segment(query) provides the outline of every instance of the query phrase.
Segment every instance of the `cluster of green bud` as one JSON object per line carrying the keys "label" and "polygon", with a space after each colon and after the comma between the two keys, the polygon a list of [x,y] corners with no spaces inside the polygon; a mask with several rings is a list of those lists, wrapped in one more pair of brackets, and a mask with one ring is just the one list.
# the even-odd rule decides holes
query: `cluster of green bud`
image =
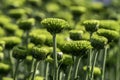
{"label": "cluster of green bud", "polygon": [[52,35],[55,34],[62,32],[64,28],[65,29],[67,27],[69,27],[69,25],[65,20],[57,18],[48,18],[44,19],[40,22],[48,29],[46,30],[52,34]]}
{"label": "cluster of green bud", "polygon": [[3,49],[5,48],[5,41],[0,41],[0,52],[4,50]]}
{"label": "cluster of green bud", "polygon": [[24,32],[24,31],[20,29],[16,30],[15,29],[14,35],[18,37],[21,37],[22,39]]}
{"label": "cluster of green bud", "polygon": [[99,26],[99,28],[108,29],[112,30],[119,31],[120,29],[119,23],[113,20],[101,20]]}
{"label": "cluster of green bud", "polygon": [[35,44],[37,45],[38,44],[44,44],[46,40],[46,35],[40,34],[41,35],[37,34],[30,34],[30,41]]}
{"label": "cluster of green bud", "polygon": [[[102,75],[100,74],[102,73],[100,68],[98,67],[94,67],[93,70],[93,74],[96,76]],[[83,69],[85,71],[87,71],[88,67],[87,69],[87,66],[84,66]],[[90,69],[91,71],[91,67],[89,67]]]}
{"label": "cluster of green bud", "polygon": [[45,47],[40,47],[42,48],[37,47],[33,47],[33,52],[32,56],[37,60],[42,60],[46,59],[47,56],[49,52],[47,48]]}
{"label": "cluster of green bud", "polygon": [[72,30],[68,33],[70,34],[70,38],[73,40],[81,40],[83,36],[83,31],[79,30]]}
{"label": "cluster of green bud", "polygon": [[30,30],[32,27],[33,26],[35,25],[35,19],[31,18],[27,19],[22,19],[18,21],[19,28],[23,30]]}
{"label": "cluster of green bud", "polygon": [[10,69],[10,66],[7,64],[0,62],[0,75],[9,73]]}
{"label": "cluster of green bud", "polygon": [[86,12],[86,8],[82,6],[74,6],[70,7],[70,9],[74,15],[80,15]]}
{"label": "cluster of green bud", "polygon": [[16,46],[13,48],[13,52],[12,55],[15,59],[20,60],[21,59],[25,59],[28,53],[28,51],[25,47],[21,46]]}
{"label": "cluster of green bud", "polygon": [[81,56],[85,54],[83,53],[87,53],[85,52],[92,48],[91,43],[89,41],[81,40],[79,41],[72,41],[66,42],[63,46],[62,51],[68,53],[72,53],[72,55],[77,56]]}
{"label": "cluster of green bud", "polygon": [[23,17],[26,13],[27,12],[23,9],[11,9],[8,13],[10,16],[16,19]]}
{"label": "cluster of green bud", "polygon": [[97,35],[98,34],[93,34],[91,38],[91,45],[96,49],[102,49],[107,45],[108,41],[108,39],[106,37]]}
{"label": "cluster of green bud", "polygon": [[105,29],[99,29],[97,32],[98,35],[106,37],[108,40],[108,42],[115,41],[113,40],[118,40],[119,36],[119,33],[117,31]]}
{"label": "cluster of green bud", "polygon": [[99,20],[84,20],[86,21],[82,21],[84,22],[82,23],[85,27],[86,30],[90,32],[94,32],[98,30],[99,26]]}
{"label": "cluster of green bud", "polygon": [[33,18],[34,17],[36,21],[40,21],[46,17],[46,15],[42,12],[36,12],[33,14]]}
{"label": "cluster of green bud", "polygon": [[4,41],[5,41],[5,48],[7,49],[11,49],[15,46],[21,43],[21,38],[13,36],[8,36],[10,37],[4,37],[0,39]]}

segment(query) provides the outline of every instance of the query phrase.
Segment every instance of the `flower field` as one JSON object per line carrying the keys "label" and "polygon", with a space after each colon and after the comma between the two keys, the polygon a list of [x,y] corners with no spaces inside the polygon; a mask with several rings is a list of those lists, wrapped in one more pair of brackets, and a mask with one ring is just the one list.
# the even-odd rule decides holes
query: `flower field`
{"label": "flower field", "polygon": [[0,80],[120,80],[120,9],[120,0],[0,0]]}

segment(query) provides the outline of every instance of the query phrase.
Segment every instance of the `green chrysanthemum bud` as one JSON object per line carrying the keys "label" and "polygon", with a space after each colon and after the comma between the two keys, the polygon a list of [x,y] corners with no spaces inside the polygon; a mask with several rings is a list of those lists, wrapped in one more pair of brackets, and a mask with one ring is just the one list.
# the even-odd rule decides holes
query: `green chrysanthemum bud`
{"label": "green chrysanthemum bud", "polygon": [[[98,67],[94,67],[93,72],[94,75],[97,76],[101,75],[101,69]],[[87,66],[84,66],[83,69],[85,71],[87,71]]]}
{"label": "green chrysanthemum bud", "polygon": [[4,27],[3,26],[7,23],[10,23],[11,22],[11,18],[9,18],[9,17],[4,15],[0,15],[0,26]]}
{"label": "green chrysanthemum bud", "polygon": [[100,2],[93,2],[90,7],[91,9],[95,11],[99,11],[103,9],[104,8],[104,4]]}
{"label": "green chrysanthemum bud", "polygon": [[65,65],[72,65],[73,64],[73,60],[71,55],[65,54],[63,54],[63,57],[61,61],[60,62]]}
{"label": "green chrysanthemum bud", "polygon": [[46,36],[42,34],[38,35],[38,34],[33,35],[35,34],[30,34],[30,38],[31,40],[30,41],[35,44],[37,45],[40,44],[44,44],[46,40]]}
{"label": "green chrysanthemum bud", "polygon": [[5,45],[5,41],[0,41],[0,48],[1,46],[4,50]]}
{"label": "green chrysanthemum bud", "polygon": [[20,29],[19,29],[15,31],[14,34],[15,36],[19,37],[23,37],[24,31]]}
{"label": "green chrysanthemum bud", "polygon": [[119,26],[120,27],[118,22],[117,22],[113,20],[101,20],[99,26],[99,28],[107,29],[119,31],[120,30]]}
{"label": "green chrysanthemum bud", "polygon": [[85,52],[92,48],[91,43],[88,41],[82,40],[80,41],[72,41],[66,42],[63,46],[62,51],[68,53],[72,53],[72,55],[76,56],[80,56],[84,55]]}
{"label": "green chrysanthemum bud", "polygon": [[106,46],[108,41],[106,37],[102,36],[98,36],[97,34],[93,34],[91,38],[91,45],[96,49],[102,49]]}
{"label": "green chrysanthemum bud", "polygon": [[6,31],[8,34],[14,33],[17,29],[18,31],[18,26],[14,24],[10,23],[8,23],[3,26],[3,27]]}
{"label": "green chrysanthemum bud", "polygon": [[26,14],[26,11],[23,9],[11,9],[8,13],[10,16],[17,19],[20,18]]}
{"label": "green chrysanthemum bud", "polygon": [[50,3],[46,4],[46,10],[49,12],[53,13],[57,13],[60,9],[60,8],[58,4],[51,2],[53,3]]}
{"label": "green chrysanthemum bud", "polygon": [[0,27],[0,37],[2,37],[6,35],[6,33],[4,29]]}
{"label": "green chrysanthemum bud", "polygon": [[83,20],[83,25],[84,25],[86,30],[90,32],[94,32],[97,31],[97,30],[99,26],[99,21],[97,20],[85,20],[84,22]]}
{"label": "green chrysanthemum bud", "polygon": [[32,16],[37,20],[35,21],[40,21],[46,17],[45,13],[41,12],[36,12],[32,14],[34,15]]}
{"label": "green chrysanthemum bud", "polygon": [[14,80],[12,78],[8,77],[3,77],[2,80]]}
{"label": "green chrysanthemum bud", "polygon": [[29,43],[28,46],[28,55],[32,55],[33,51],[33,47],[36,45],[32,43]]}
{"label": "green chrysanthemum bud", "polygon": [[4,55],[1,51],[0,53],[0,61],[3,60],[4,56]]}
{"label": "green chrysanthemum bud", "polygon": [[32,18],[28,18],[30,19],[20,19],[22,20],[18,21],[18,24],[20,28],[21,29],[26,30],[30,30],[32,27],[33,26],[35,25],[35,20]]}
{"label": "green chrysanthemum bud", "polygon": [[48,29],[46,30],[52,34],[56,34],[62,32],[62,30],[66,28],[67,27],[69,27],[69,25],[65,20],[57,18],[48,18],[44,19],[40,22]]}
{"label": "green chrysanthemum bud", "polygon": [[7,64],[0,62],[0,75],[3,75],[9,73],[10,69],[10,66]]}
{"label": "green chrysanthemum bud", "polygon": [[36,75],[35,80],[44,80],[44,77],[38,76],[37,77]]}
{"label": "green chrysanthemum bud", "polygon": [[21,43],[21,39],[18,37],[11,36],[9,37],[4,37],[0,39],[4,41],[5,41],[5,48],[7,49],[11,49],[15,46]]}
{"label": "green chrysanthemum bud", "polygon": [[119,33],[117,31],[104,29],[99,29],[97,32],[98,35],[106,37],[108,40],[108,42],[115,41],[113,40],[118,40],[119,36]]}
{"label": "green chrysanthemum bud", "polygon": [[48,51],[46,47],[40,47],[42,48],[37,47],[33,47],[33,54],[32,54],[35,59],[40,60],[44,60],[47,56],[49,51]]}
{"label": "green chrysanthemum bud", "polygon": [[81,6],[72,6],[70,9],[74,15],[80,15],[86,12],[86,8]]}
{"label": "green chrysanthemum bud", "polygon": [[17,46],[13,48],[13,52],[12,56],[17,59],[25,59],[27,55],[28,52],[26,48],[22,46]]}
{"label": "green chrysanthemum bud", "polygon": [[71,30],[69,34],[70,34],[70,38],[73,40],[81,40],[83,35],[83,31],[79,30],[80,31],[76,30]]}

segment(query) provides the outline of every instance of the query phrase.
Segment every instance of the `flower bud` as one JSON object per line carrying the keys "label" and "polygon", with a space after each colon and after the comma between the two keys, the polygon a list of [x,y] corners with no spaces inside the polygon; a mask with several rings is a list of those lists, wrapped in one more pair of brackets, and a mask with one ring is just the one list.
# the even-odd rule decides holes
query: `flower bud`
{"label": "flower bud", "polygon": [[7,49],[11,49],[15,46],[21,43],[21,38],[13,36],[8,36],[10,37],[4,37],[0,39],[4,41],[5,41],[5,48]]}
{"label": "flower bud", "polygon": [[86,30],[90,32],[94,32],[98,30],[99,26],[99,21],[97,20],[86,20],[83,22],[83,26],[84,25]]}
{"label": "flower bud", "polygon": [[96,49],[102,49],[107,45],[108,41],[106,37],[97,35],[98,34],[93,34],[91,38],[91,45]]}
{"label": "flower bud", "polygon": [[20,18],[26,14],[26,11],[23,9],[11,9],[8,13],[10,16],[16,19]]}
{"label": "flower bud", "polygon": [[81,40],[83,35],[83,31],[73,30],[71,30],[69,34],[70,34],[70,38],[73,40]]}
{"label": "flower bud", "polygon": [[7,64],[0,62],[0,75],[3,75],[9,73],[10,69],[10,66]]}
{"label": "flower bud", "polygon": [[[94,67],[93,69],[93,73],[96,77],[97,76],[101,75],[101,69],[98,67]],[[87,66],[84,66],[83,69],[85,71],[87,71]],[[90,69],[91,71],[91,67],[89,67]]]}
{"label": "flower bud", "polygon": [[27,55],[28,52],[26,48],[22,46],[17,46],[13,48],[13,51],[12,56],[17,59],[25,59]]}
{"label": "flower bud", "polygon": [[107,29],[112,30],[119,31],[120,30],[119,26],[120,27],[118,22],[117,22],[113,20],[101,20],[99,26],[99,28]]}
{"label": "flower bud", "polygon": [[40,44],[44,44],[46,40],[46,36],[42,34],[38,35],[39,34],[31,34],[30,37],[31,40],[30,41],[35,44],[37,45]]}
{"label": "flower bud", "polygon": [[32,54],[35,59],[40,60],[44,60],[47,56],[48,52],[49,52],[46,47],[40,47],[42,48],[37,47],[33,47],[33,54]]}
{"label": "flower bud", "polygon": [[33,26],[35,25],[35,20],[32,18],[28,18],[30,19],[22,19],[18,21],[18,26],[19,24],[20,29],[25,30],[30,30],[32,27]]}
{"label": "flower bud", "polygon": [[4,29],[3,28],[2,29],[0,25],[0,37],[2,37],[6,35],[6,33]]}
{"label": "flower bud", "polygon": [[4,53],[0,52],[0,61],[3,60],[4,56]]}
{"label": "flower bud", "polygon": [[73,63],[72,55],[64,54],[63,55],[63,59],[62,57],[61,63],[65,65],[72,65]]}
{"label": "flower bud", "polygon": [[79,41],[71,41],[67,42],[64,44],[62,49],[61,50],[66,53],[70,53],[75,56],[81,56],[85,54],[86,52],[87,51],[92,48],[91,43],[89,41],[81,40]]}
{"label": "flower bud", "polygon": [[46,30],[52,34],[52,35],[55,34],[62,32],[64,28],[65,29],[67,27],[69,27],[69,25],[65,20],[57,18],[45,18],[47,19],[43,19],[41,22],[43,25],[44,26],[48,29]]}
{"label": "flower bud", "polygon": [[36,75],[35,80],[44,80],[44,77],[38,76],[37,77]]}
{"label": "flower bud", "polygon": [[115,41],[113,40],[118,40],[119,36],[119,33],[117,31],[104,29],[99,29],[97,32],[98,35],[106,37],[108,40],[108,42]]}

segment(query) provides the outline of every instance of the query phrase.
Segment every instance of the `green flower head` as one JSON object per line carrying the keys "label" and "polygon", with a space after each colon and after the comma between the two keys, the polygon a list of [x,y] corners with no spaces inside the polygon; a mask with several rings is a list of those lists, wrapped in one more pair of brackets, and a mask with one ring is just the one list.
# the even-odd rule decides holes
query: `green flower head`
{"label": "green flower head", "polygon": [[32,54],[35,59],[38,60],[42,60],[46,59],[47,56],[49,52],[47,48],[45,47],[40,47],[42,48],[37,47],[33,47],[33,54]]}
{"label": "green flower head", "polygon": [[12,56],[17,59],[25,59],[27,55],[28,52],[26,48],[22,46],[17,46],[13,48],[13,52]]}
{"label": "green flower head", "polygon": [[97,31],[98,27],[99,29],[99,20],[85,20],[85,22],[84,20],[82,24],[85,26],[85,29],[90,32],[94,32]]}
{"label": "green flower head", "polygon": [[0,61],[3,60],[4,56],[4,53],[0,52]]}
{"label": "green flower head", "polygon": [[97,35],[98,34],[93,34],[91,38],[91,45],[96,49],[102,49],[107,45],[108,41],[108,39],[106,37]]}
{"label": "green flower head", "polygon": [[83,35],[83,31],[79,30],[72,30],[68,33],[70,34],[70,38],[73,40],[81,40]]}
{"label": "green flower head", "polygon": [[12,78],[8,77],[3,77],[2,80],[14,80]]}
{"label": "green flower head", "polygon": [[65,29],[67,27],[69,27],[69,25],[65,20],[57,18],[45,18],[47,19],[43,19],[41,22],[43,25],[44,26],[48,29],[46,30],[52,34],[56,34],[62,32],[64,28]]}
{"label": "green flower head", "polygon": [[10,37],[4,37],[0,39],[4,41],[5,41],[5,48],[7,49],[11,49],[15,46],[21,43],[21,38],[13,36],[8,36]]}
{"label": "green flower head", "polygon": [[79,41],[72,41],[66,42],[63,46],[62,51],[68,53],[70,53],[75,56],[80,56],[84,55],[85,52],[92,48],[91,43],[89,41],[81,40]]}
{"label": "green flower head", "polygon": [[20,29],[25,30],[30,30],[32,27],[33,26],[35,25],[35,19],[31,18],[27,19],[22,19],[18,21],[18,26],[19,24]]}
{"label": "green flower head", "polygon": [[97,32],[98,35],[106,37],[108,40],[108,42],[115,41],[113,40],[118,40],[119,36],[119,33],[117,31],[104,29],[99,29]]}
{"label": "green flower head", "polygon": [[0,62],[0,75],[9,73],[10,69],[10,66],[7,64]]}

